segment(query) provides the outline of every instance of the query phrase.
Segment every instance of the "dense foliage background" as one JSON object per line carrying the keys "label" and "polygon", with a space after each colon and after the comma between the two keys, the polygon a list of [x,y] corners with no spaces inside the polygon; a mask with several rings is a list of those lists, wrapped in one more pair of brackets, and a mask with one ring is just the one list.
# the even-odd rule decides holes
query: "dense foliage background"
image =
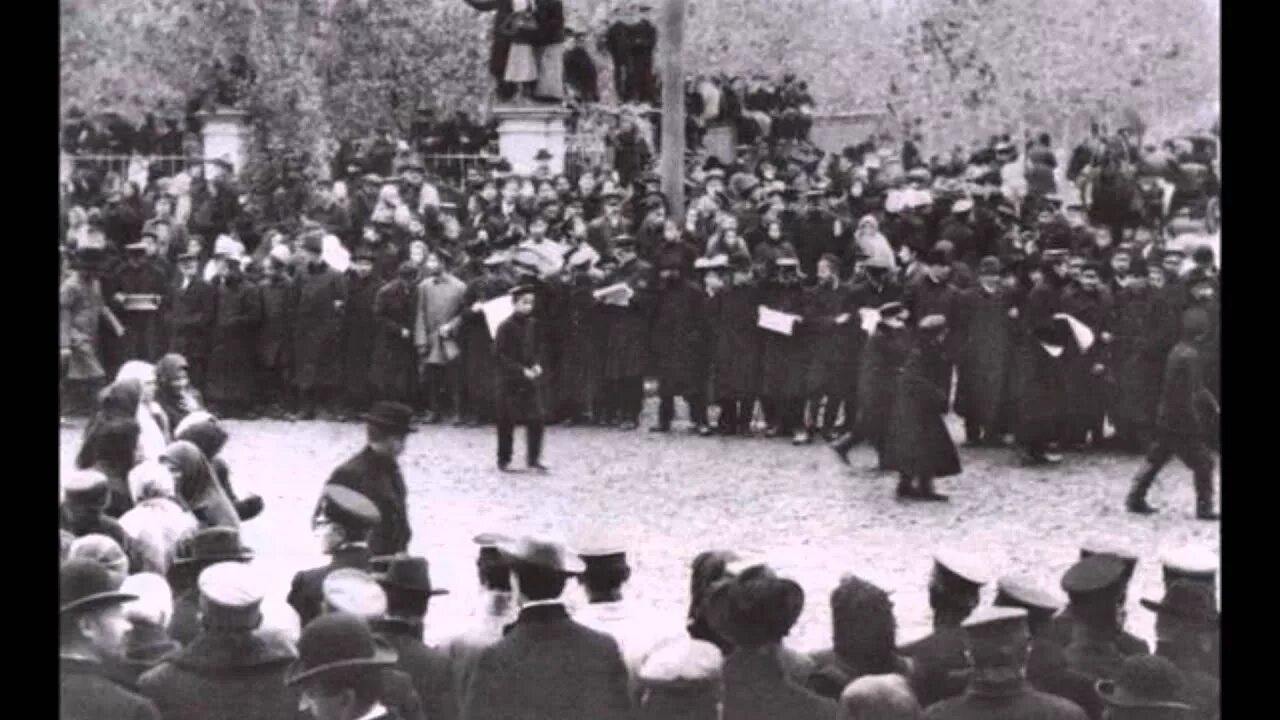
{"label": "dense foliage background", "polygon": [[[1219,84],[1219,17],[1213,0],[699,0],[690,3],[686,36],[688,67],[704,72],[740,74],[792,72],[809,79],[821,112],[877,110],[906,125],[920,118],[927,145],[937,149],[999,131],[1041,128],[1077,137],[1091,118],[1137,114],[1158,133],[1208,125]],[[366,134],[382,124],[407,132],[414,109],[423,102],[443,113],[458,109],[484,110],[490,86],[486,65],[491,16],[476,12],[461,0],[62,0],[62,89],[64,104],[92,112],[112,109],[132,118],[156,109],[179,111],[212,60],[243,52],[256,72],[248,100],[257,133],[252,162],[278,174],[295,164],[318,167],[334,138]],[[607,24],[614,0],[565,0],[570,23],[600,33]],[[608,57],[597,53],[603,85],[609,85]]]}

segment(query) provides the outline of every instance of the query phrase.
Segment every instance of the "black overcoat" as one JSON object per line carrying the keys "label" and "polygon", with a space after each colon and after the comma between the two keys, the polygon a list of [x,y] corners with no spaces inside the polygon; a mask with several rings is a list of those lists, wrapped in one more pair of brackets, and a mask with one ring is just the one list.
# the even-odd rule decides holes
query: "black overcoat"
{"label": "black overcoat", "polygon": [[[151,363],[159,358],[163,350],[163,302],[168,292],[168,281],[164,271],[152,262],[144,261],[138,264],[123,263],[113,277],[103,281],[103,295],[110,308],[125,328],[125,335],[120,339],[123,359],[140,359]],[[155,311],[129,311],[114,300],[117,293],[128,294],[149,294],[159,296],[162,304]]]}
{"label": "black overcoat", "polygon": [[807,318],[807,298],[801,286],[784,286],[775,285],[764,288],[762,304],[774,310],[801,316],[802,320],[793,327],[793,334],[789,336],[761,329],[763,340],[760,395],[784,399],[797,399],[805,397],[808,393],[809,362],[811,338],[804,323]]}
{"label": "black overcoat", "polygon": [[304,627],[322,613],[324,600],[323,589],[324,581],[330,573],[338,569],[349,568],[365,571],[369,570],[372,554],[366,545],[349,545],[337,549],[332,555],[330,564],[297,572],[293,577],[287,601],[299,616],[300,624]]}
{"label": "black overcoat", "polygon": [[[802,327],[811,344],[809,374],[806,384],[811,394],[842,398],[856,389],[857,378],[856,365],[862,342],[859,316],[848,288],[840,286],[818,285],[807,290],[807,303],[811,321]],[[845,314],[844,323],[836,322]]]}
{"label": "black overcoat", "polygon": [[961,468],[957,451],[944,422],[948,404],[947,391],[950,378],[950,364],[939,347],[922,339],[908,355],[899,378],[899,387],[888,427],[886,466],[912,477],[946,477],[960,474]]}
{"label": "black overcoat", "polygon": [[460,699],[455,696],[453,685],[453,666],[449,655],[443,650],[425,645],[422,640],[422,626],[395,619],[384,619],[372,623],[373,630],[397,651],[397,668],[410,677],[428,720],[456,720],[459,713]]}
{"label": "black overcoat", "polygon": [[858,380],[859,426],[862,434],[873,447],[882,448],[888,432],[890,415],[893,410],[898,389],[898,377],[912,343],[912,332],[906,328],[896,328],[880,323],[868,340],[862,359]]}
{"label": "black overcoat", "polygon": [[337,387],[342,379],[342,355],[335,350],[341,348],[344,308],[347,297],[345,277],[326,265],[318,269],[309,268],[303,272],[299,280],[298,301],[294,331],[295,377],[298,386],[304,390]]}
{"label": "black overcoat", "polygon": [[161,715],[150,700],[128,689],[108,676],[106,668],[100,663],[64,657],[60,659],[60,670],[59,719],[64,720],[105,720],[109,718],[127,720],[161,720]]}
{"label": "black overcoat", "polygon": [[755,285],[737,285],[723,290],[707,301],[707,307],[712,343],[712,370],[714,398],[722,400],[746,399],[756,396],[760,383],[761,332],[757,329],[759,292]]}
{"label": "black overcoat", "polygon": [[503,275],[487,274],[470,281],[464,296],[460,317],[459,344],[461,352],[461,368],[466,395],[472,411],[483,417],[490,417],[495,410],[495,388],[494,381],[493,340],[483,313],[471,311],[472,305],[494,299],[506,293],[511,288],[511,282]]}
{"label": "black overcoat", "polygon": [[561,320],[561,342],[557,375],[558,396],[562,402],[573,402],[585,407],[595,405],[599,386],[601,365],[596,336],[597,317],[600,311],[592,294],[594,289],[587,278],[585,283],[577,284],[569,288]]}
{"label": "black overcoat", "polygon": [[787,676],[783,663],[776,652],[739,650],[731,653],[725,658],[723,668],[724,694],[722,720],[771,720],[782,718],[793,720],[833,720],[837,715],[837,703],[811,692]]}
{"label": "black overcoat", "polygon": [[261,367],[273,370],[284,370],[292,367],[293,360],[292,345],[297,303],[297,291],[292,279],[283,277],[264,280],[259,288],[262,316],[257,342],[257,357]]}
{"label": "black overcoat", "polygon": [[327,482],[348,487],[366,496],[378,507],[382,521],[373,531],[369,540],[369,547],[374,555],[387,555],[405,551],[412,534],[407,514],[406,501],[407,492],[403,476],[395,459],[378,454],[366,446],[363,450],[334,470]]}
{"label": "black overcoat", "polygon": [[651,267],[643,261],[635,260],[618,270],[604,285],[626,282],[634,292],[628,306],[600,305],[602,319],[607,327],[606,355],[604,377],[611,380],[642,377],[649,371],[648,334],[654,300],[651,288]]}
{"label": "black overcoat", "polygon": [[206,390],[209,400],[216,402],[247,402],[253,397],[254,379],[254,352],[261,315],[260,294],[257,288],[242,277],[229,280],[219,280],[215,286],[217,298]]}
{"label": "black overcoat", "polygon": [[194,277],[184,290],[181,285],[181,280],[172,288],[170,298],[166,305],[169,310],[168,323],[170,330],[169,352],[180,354],[189,361],[202,361],[208,358],[217,299],[213,285]]}
{"label": "black overcoat", "polygon": [[708,361],[707,330],[705,311],[705,294],[690,282],[678,281],[675,286],[665,288],[657,293],[650,334],[653,372],[660,384],[660,391],[665,395],[700,395],[706,392]]}
{"label": "black overcoat", "polygon": [[1008,292],[998,288],[991,294],[980,287],[964,292],[962,302],[962,322],[965,329],[965,340],[957,360],[958,379],[956,397],[957,414],[988,429],[1001,429],[1005,405],[1007,401],[1013,353],[1013,338],[1017,328],[1016,319],[1010,318],[1009,311],[1014,305],[1014,297]]}
{"label": "black overcoat", "polygon": [[960,696],[951,698],[928,707],[924,715],[925,720],[1017,720],[1023,718],[1035,718],[1039,720],[1084,720],[1088,717],[1078,705],[1064,698],[1036,690],[1029,684],[1024,683],[1012,688],[1001,688],[999,692],[986,692],[971,690]]}
{"label": "black overcoat", "polygon": [[276,634],[249,632],[210,632],[204,631],[185,647],[142,676],[139,681],[141,692],[153,701],[165,719],[204,720],[272,720],[297,717],[299,698],[297,687],[285,686],[284,680],[290,665],[297,656],[291,644]]}
{"label": "black overcoat", "polygon": [[1064,311],[1086,325],[1094,332],[1095,340],[1089,350],[1072,354],[1065,369],[1067,394],[1066,413],[1080,419],[1100,417],[1107,405],[1107,386],[1104,375],[1095,375],[1092,371],[1094,364],[1110,365],[1109,345],[1101,341],[1101,333],[1110,332],[1113,320],[1114,306],[1109,290],[1100,287],[1095,293],[1088,293],[1076,288],[1065,294],[1063,303]]}
{"label": "black overcoat", "polygon": [[630,717],[627,670],[617,643],[613,638],[574,622],[560,604],[524,608],[500,641],[479,653],[462,703],[461,718],[467,720],[619,720]]}
{"label": "black overcoat", "polygon": [[545,362],[545,347],[539,322],[536,318],[514,314],[499,325],[494,347],[497,408],[498,419],[517,424],[545,422],[547,411],[545,384],[547,379],[545,375],[535,380],[525,377],[524,370],[537,364],[542,366],[545,374],[548,368]]}
{"label": "black overcoat", "polygon": [[414,322],[417,303],[416,283],[395,279],[381,287],[377,292],[374,302],[374,313],[376,320],[376,333],[370,370],[370,379],[380,396],[400,400],[407,400],[413,397],[416,374],[416,353],[413,336]]}
{"label": "black overcoat", "polygon": [[371,275],[362,277],[350,272],[346,280],[347,299],[343,315],[342,348],[343,388],[357,397],[365,397],[371,390],[371,370],[378,327],[374,306],[377,293],[382,284],[378,277]]}

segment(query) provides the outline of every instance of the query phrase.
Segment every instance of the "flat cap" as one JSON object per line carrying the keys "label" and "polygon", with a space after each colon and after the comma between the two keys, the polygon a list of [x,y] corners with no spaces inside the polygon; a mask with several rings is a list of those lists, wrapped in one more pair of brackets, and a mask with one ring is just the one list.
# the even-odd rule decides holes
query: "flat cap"
{"label": "flat cap", "polygon": [[324,505],[323,515],[336,524],[359,529],[371,528],[381,522],[381,515],[377,507],[368,497],[346,486],[330,484],[325,487],[323,494]]}
{"label": "flat cap", "polygon": [[962,198],[954,203],[951,210],[955,213],[963,213],[971,211],[973,209],[974,205],[973,201],[968,198]]}
{"label": "flat cap", "polygon": [[512,560],[567,575],[578,575],[586,568],[583,562],[575,553],[569,551],[562,543],[526,536],[498,544],[498,548],[502,555]]}
{"label": "flat cap", "polygon": [[483,548],[496,548],[503,544],[513,542],[514,538],[504,534],[493,532],[484,532],[473,537],[473,543]]}
{"label": "flat cap", "polygon": [[1092,537],[1085,541],[1080,547],[1080,558],[1083,559],[1099,555],[1107,555],[1117,558],[1124,564],[1127,575],[1131,577],[1136,568],[1138,557],[1131,549],[1111,539],[1098,537]]}
{"label": "flat cap", "polygon": [[964,581],[977,586],[982,586],[991,581],[990,569],[981,559],[971,554],[951,548],[947,548],[937,552],[934,557],[935,565]]}
{"label": "flat cap", "polygon": [[722,655],[716,646],[708,642],[685,637],[681,637],[661,643],[643,659],[637,672],[638,679],[646,686],[671,687],[694,687],[712,684],[719,680],[721,675]]}
{"label": "flat cap", "polygon": [[386,613],[387,601],[385,592],[373,577],[364,571],[353,568],[339,568],[329,573],[323,581],[322,590],[325,604],[334,611],[350,613],[365,618],[380,617]]}
{"label": "flat cap", "polygon": [[995,606],[1022,608],[1030,612],[1039,612],[1050,613],[1059,609],[1063,605],[1060,601],[1047,591],[1040,588],[1030,578],[1005,576],[999,579],[997,583],[997,594],[994,602]]}
{"label": "flat cap", "polygon": [[63,483],[63,489],[68,496],[89,494],[106,487],[107,479],[104,474],[96,470],[89,469],[75,471],[68,474]]}
{"label": "flat cap", "polygon": [[1023,608],[999,607],[989,607],[976,610],[962,625],[967,637],[985,639],[1005,639],[1028,634],[1027,618],[1029,613]]}
{"label": "flat cap", "polygon": [[1163,573],[1167,580],[1184,578],[1211,582],[1216,578],[1219,562],[1217,557],[1206,548],[1198,546],[1184,546],[1165,551],[1160,557]]}
{"label": "flat cap", "polygon": [[263,600],[264,594],[259,581],[253,570],[246,564],[238,562],[219,562],[208,567],[200,573],[197,584],[201,596],[208,602],[228,609],[245,609],[255,607]]}
{"label": "flat cap", "polygon": [[1124,561],[1112,555],[1094,555],[1079,561],[1064,574],[1061,583],[1062,590],[1074,597],[1097,593],[1118,587],[1123,582],[1127,575]]}

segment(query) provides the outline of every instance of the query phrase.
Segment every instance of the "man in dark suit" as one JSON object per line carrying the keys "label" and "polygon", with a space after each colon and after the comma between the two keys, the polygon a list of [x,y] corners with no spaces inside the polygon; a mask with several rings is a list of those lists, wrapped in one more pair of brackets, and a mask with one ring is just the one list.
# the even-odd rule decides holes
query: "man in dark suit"
{"label": "man in dark suit", "polygon": [[1168,587],[1162,600],[1143,599],[1141,603],[1145,608],[1156,613],[1157,655],[1170,661],[1183,673],[1186,684],[1186,701],[1197,708],[1197,717],[1207,720],[1217,717],[1220,704],[1220,681],[1209,671],[1217,665],[1218,632],[1220,617],[1213,594],[1203,585],[1180,579]]}
{"label": "man in dark suit", "polygon": [[328,565],[301,571],[294,576],[287,601],[297,612],[303,626],[322,613],[324,580],[333,571],[342,568],[367,569],[372,555],[369,543],[371,531],[382,520],[378,509],[369,498],[345,486],[331,484],[325,487],[321,503],[321,518],[315,522],[317,529],[321,530],[325,553],[332,558]]}
{"label": "man in dark suit", "polygon": [[968,679],[968,663],[965,655],[964,634],[961,625],[979,604],[980,589],[988,580],[985,567],[980,561],[966,554],[947,549],[937,553],[929,586],[929,597],[933,615],[934,633],[900,648],[899,652],[910,659],[913,665],[910,681],[922,708],[964,692]]}
{"label": "man in dark suit", "polygon": [[304,629],[298,644],[299,659],[285,682],[289,685],[300,685],[301,707],[317,720],[336,718],[343,720],[401,720],[401,715],[384,705],[383,672],[393,666],[397,658],[395,651],[378,643],[364,620],[352,614],[339,612],[321,617]]}
{"label": "man in dark suit", "polygon": [[551,717],[560,720],[609,720],[629,717],[628,674],[617,643],[611,637],[573,622],[559,598],[569,577],[583,572],[583,561],[559,544],[531,538],[501,544],[501,550],[512,562],[522,608],[517,620],[509,627],[503,639],[480,654],[464,696],[461,717],[465,720],[540,720]]}
{"label": "man in dark suit", "polygon": [[1160,471],[1175,455],[1192,470],[1196,497],[1196,517],[1202,520],[1217,520],[1220,516],[1213,508],[1213,456],[1204,439],[1210,415],[1218,413],[1218,401],[1207,388],[1199,346],[1203,345],[1209,336],[1211,318],[1202,308],[1193,308],[1185,313],[1182,320],[1182,338],[1170,353],[1165,366],[1164,381],[1156,417],[1157,438],[1150,448],[1145,461],[1133,479],[1125,506],[1131,513],[1151,514],[1157,511],[1147,503],[1146,496]]}
{"label": "man in dark suit", "polygon": [[424,623],[431,596],[449,593],[446,589],[433,587],[426,558],[400,555],[388,558],[385,571],[372,575],[385,592],[387,605],[384,617],[371,621],[373,631],[390,644],[398,654],[397,667],[411,678],[427,718],[453,720],[458,715],[458,698],[454,697],[452,664],[446,652],[423,644]]}
{"label": "man in dark suit", "polygon": [[1125,566],[1121,560],[1112,555],[1100,554],[1079,561],[1064,574],[1061,584],[1068,597],[1073,618],[1071,639],[1064,649],[1069,669],[1087,677],[1092,681],[1113,679],[1126,657],[1117,644],[1120,599],[1124,588]]}
{"label": "man in dark suit", "polygon": [[152,703],[119,683],[109,674],[107,662],[123,656],[125,634],[130,626],[121,606],[137,597],[119,591],[119,582],[99,563],[86,560],[71,560],[60,569],[60,644],[60,717],[64,720],[95,720],[109,718],[126,718],[130,720],[159,720],[160,715]]}
{"label": "man in dark suit", "polygon": [[[407,491],[397,459],[404,451],[408,434],[413,431],[410,421],[413,411],[401,402],[377,402],[369,412],[360,417],[366,421],[368,444],[362,451],[337,468],[330,477],[326,485],[339,485],[353,489],[373,502],[381,516],[368,540],[371,555],[389,555],[402,552],[407,548],[411,535],[406,506]],[[319,503],[313,517],[319,517],[321,509]]]}
{"label": "man in dark suit", "polygon": [[167,322],[170,333],[169,352],[182,355],[187,361],[192,384],[203,390],[210,347],[212,327],[216,308],[216,293],[212,286],[199,277],[199,252],[194,249],[189,249],[178,257],[178,266],[181,276],[164,305],[169,311]]}
{"label": "man in dark suit", "polygon": [[1066,699],[1034,690],[1025,678],[1030,636],[1027,623],[1027,612],[1020,608],[991,608],[980,611],[964,624],[964,643],[971,660],[971,679],[964,695],[945,700],[928,708],[924,718],[928,720],[971,720],[995,718],[1034,718],[1038,720],[1084,720],[1088,717],[1080,707]]}
{"label": "man in dark suit", "polygon": [[[1083,560],[1096,555],[1110,555],[1120,560],[1125,570],[1117,586],[1116,602],[1118,608],[1123,608],[1127,601],[1127,591],[1136,570],[1138,558],[1134,552],[1126,547],[1112,541],[1101,538],[1090,538],[1080,548],[1079,559]],[[1072,627],[1074,623],[1073,609],[1069,606],[1060,611],[1052,620],[1049,630],[1055,642],[1065,648],[1071,641],[1073,633]],[[1147,654],[1151,651],[1148,643],[1127,631],[1123,627],[1119,627],[1114,639],[1116,647],[1123,656],[1127,657],[1136,654]]]}

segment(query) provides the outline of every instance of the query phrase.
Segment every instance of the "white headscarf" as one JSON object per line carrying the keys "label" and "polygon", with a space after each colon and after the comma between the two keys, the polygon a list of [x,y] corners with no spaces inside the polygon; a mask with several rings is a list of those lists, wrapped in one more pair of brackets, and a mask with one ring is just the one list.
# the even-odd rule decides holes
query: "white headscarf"
{"label": "white headscarf", "polygon": [[[144,459],[153,460],[158,458],[168,443],[167,431],[157,419],[157,415],[163,417],[163,412],[156,403],[154,397],[146,399],[139,403],[135,418],[140,430],[138,445]],[[155,367],[149,363],[136,360],[131,360],[122,365],[117,374],[116,381],[135,379],[145,386],[149,383],[155,388]]]}
{"label": "white headscarf", "polygon": [[173,603],[172,590],[164,576],[154,572],[140,572],[126,578],[119,591],[136,595],[137,599],[124,604],[123,609],[127,617],[131,619],[137,618],[158,626],[167,627],[173,614]]}

